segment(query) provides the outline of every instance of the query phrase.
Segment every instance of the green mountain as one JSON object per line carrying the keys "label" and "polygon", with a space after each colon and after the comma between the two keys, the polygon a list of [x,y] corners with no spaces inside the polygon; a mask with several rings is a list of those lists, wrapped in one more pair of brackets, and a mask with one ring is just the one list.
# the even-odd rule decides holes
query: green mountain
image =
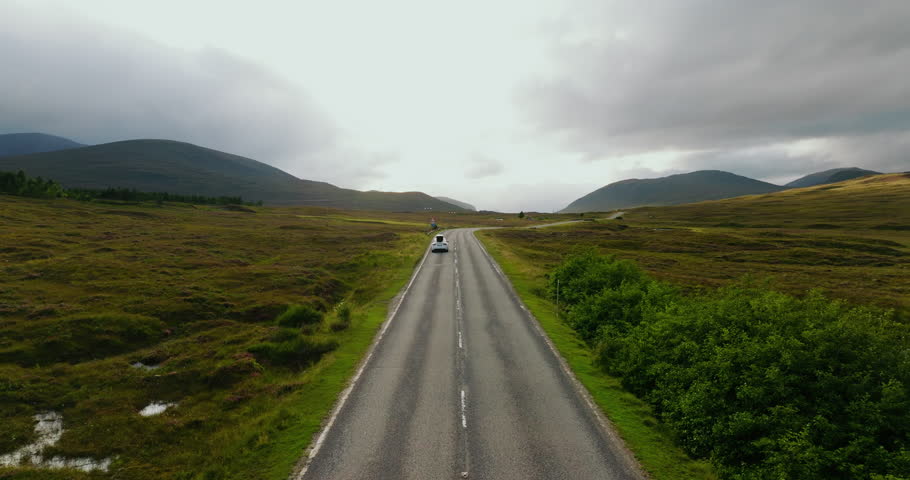
{"label": "green mountain", "polygon": [[365,192],[337,187],[328,183],[300,179],[272,166],[247,158],[185,143],[167,140],[131,140],[66,150],[0,158],[0,171],[24,170],[28,175],[54,179],[66,187],[103,189],[109,187],[133,188],[140,191],[212,196],[240,196],[249,201],[260,201],[273,205],[308,205],[367,210],[410,211],[436,210],[459,211],[463,209],[420,192]]}
{"label": "green mountain", "polygon": [[442,201],[450,204],[455,205],[469,211],[478,211],[473,205],[453,199],[448,197],[442,196],[436,196],[435,198]]}
{"label": "green mountain", "polygon": [[574,201],[561,212],[564,213],[577,213],[593,211],[603,211],[640,206],[672,205],[736,197],[744,195],[768,193],[783,190],[783,187],[722,171],[712,170],[705,170],[653,179],[630,179],[613,183],[592,192]]}
{"label": "green mountain", "polygon": [[863,176],[881,174],[879,172],[863,169],[856,167],[850,167],[848,168],[838,168],[810,174],[788,183],[784,186],[790,188],[800,188],[839,182]]}
{"label": "green mountain", "polygon": [[12,134],[4,134],[0,135],[0,157],[17,155],[21,155],[62,150],[83,147],[84,145],[65,138],[56,136],[39,133],[16,133]]}

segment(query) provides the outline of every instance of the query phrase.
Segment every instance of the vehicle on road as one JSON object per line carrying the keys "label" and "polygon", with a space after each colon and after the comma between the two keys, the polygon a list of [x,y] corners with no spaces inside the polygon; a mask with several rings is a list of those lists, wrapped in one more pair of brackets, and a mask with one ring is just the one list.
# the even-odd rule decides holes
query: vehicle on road
{"label": "vehicle on road", "polygon": [[449,250],[448,244],[444,236],[440,234],[435,236],[434,240],[431,245],[431,252],[435,253],[438,252],[448,252]]}

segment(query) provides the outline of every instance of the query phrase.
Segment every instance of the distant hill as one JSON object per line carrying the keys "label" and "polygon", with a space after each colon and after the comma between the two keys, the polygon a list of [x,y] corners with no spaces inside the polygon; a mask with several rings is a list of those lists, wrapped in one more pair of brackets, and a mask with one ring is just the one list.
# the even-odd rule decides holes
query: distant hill
{"label": "distant hill", "polygon": [[473,205],[453,199],[448,197],[442,196],[436,196],[435,198],[444,202],[449,203],[470,211],[476,211],[476,209]]}
{"label": "distant hill", "polygon": [[644,220],[682,226],[702,226],[786,228],[803,228],[825,230],[844,228],[864,228],[876,230],[910,232],[910,221],[906,214],[910,209],[910,173],[894,173],[869,176],[841,182],[836,185],[820,185],[798,189],[788,189],[770,194],[727,199],[669,207],[657,207],[636,209],[625,214],[626,219]]}
{"label": "distant hill", "polygon": [[4,134],[0,135],[0,157],[18,155],[56,151],[75,148],[83,147],[84,145],[65,138],[56,136],[39,133],[16,133],[12,134]]}
{"label": "distant hill", "polygon": [[783,187],[722,171],[712,170],[705,170],[653,179],[630,179],[613,183],[592,192],[574,201],[561,212],[566,213],[576,213],[594,211],[603,211],[640,206],[649,206],[672,205],[729,198],[745,195],[767,193],[783,190]]}
{"label": "distant hill", "polygon": [[837,168],[811,174],[805,176],[786,184],[785,187],[792,188],[800,188],[826,184],[835,183],[863,176],[881,174],[879,172],[863,169],[856,167],[850,167],[848,168]]}
{"label": "distant hill", "polygon": [[111,187],[133,188],[140,191],[212,196],[242,196],[245,201],[260,201],[273,205],[311,205],[364,210],[409,211],[437,210],[460,211],[464,209],[420,192],[365,192],[340,188],[329,183],[299,179],[279,169],[251,159],[190,144],[167,140],[132,140],[66,150],[0,158],[0,171],[15,171],[21,169],[31,176],[40,176],[58,181],[65,187],[73,187],[101,189]]}

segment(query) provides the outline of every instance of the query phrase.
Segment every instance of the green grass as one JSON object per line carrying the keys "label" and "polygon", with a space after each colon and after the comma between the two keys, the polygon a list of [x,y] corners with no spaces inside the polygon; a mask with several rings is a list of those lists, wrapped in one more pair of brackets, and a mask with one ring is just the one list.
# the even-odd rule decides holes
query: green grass
{"label": "green grass", "polygon": [[389,219],[367,218],[346,217],[340,216],[328,216],[306,215],[299,215],[300,218],[327,218],[335,220],[350,222],[373,223],[383,224],[400,225],[419,227],[425,226],[426,224],[414,222],[398,221]]}
{"label": "green grass", "polygon": [[[50,409],[62,413],[66,430],[60,442],[43,454],[115,459],[109,474],[0,468],[1,478],[54,478],[209,479],[226,478],[285,479],[309,443],[385,319],[388,302],[406,282],[426,245],[426,236],[400,216],[390,223],[341,222],[320,218],[298,218],[315,212],[310,208],[256,208],[249,212],[183,205],[118,205],[0,196],[0,354],[0,453],[10,452],[34,440],[32,414]],[[297,303],[325,312],[320,323],[282,330],[275,318]],[[140,417],[137,412],[154,399],[179,404],[157,417]],[[161,366],[149,372],[129,366],[137,361]]]}
{"label": "green grass", "polygon": [[562,356],[569,364],[576,376],[590,393],[594,400],[606,414],[630,449],[648,473],[656,480],[711,479],[717,478],[708,462],[692,460],[675,444],[673,438],[654,416],[649,406],[622,388],[618,379],[605,374],[595,365],[592,352],[578,337],[572,329],[557,318],[555,305],[542,297],[546,287],[546,282],[540,269],[516,254],[503,242],[494,236],[492,231],[480,231],[478,236],[509,278],[524,302],[537,319]]}
{"label": "green grass", "polygon": [[576,247],[594,246],[603,252],[634,261],[657,279],[668,281],[689,290],[723,286],[746,275],[772,279],[774,287],[792,294],[801,295],[811,288],[821,288],[831,295],[858,304],[873,304],[907,312],[910,306],[910,233],[899,228],[910,210],[910,177],[902,174],[892,174],[854,180],[838,184],[784,191],[778,193],[671,207],[651,207],[628,210],[622,220],[601,220],[533,230],[501,230],[488,234],[508,242],[513,250],[548,269],[560,263],[567,252]]}

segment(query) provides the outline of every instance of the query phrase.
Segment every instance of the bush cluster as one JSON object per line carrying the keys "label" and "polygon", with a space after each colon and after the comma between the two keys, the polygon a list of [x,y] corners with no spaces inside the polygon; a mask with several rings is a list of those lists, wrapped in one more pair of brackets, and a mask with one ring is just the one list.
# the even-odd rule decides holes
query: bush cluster
{"label": "bush cluster", "polygon": [[814,478],[893,478],[910,476],[910,330],[891,311],[845,305],[814,290],[801,299],[781,293],[764,284],[744,280],[730,287],[686,297],[667,284],[651,279],[632,263],[588,251],[573,255],[549,275],[549,293],[555,298],[558,279],[560,303],[566,314],[566,321],[596,350],[599,363],[608,373],[621,377],[624,386],[651,404],[660,418],[676,433],[682,446],[693,456],[711,458],[725,478],[745,479]]}
{"label": "bush cluster", "polygon": [[269,341],[251,346],[248,351],[254,355],[257,360],[271,365],[297,369],[302,369],[318,361],[324,354],[332,351],[338,347],[338,342],[312,335],[318,330],[323,320],[323,314],[310,306],[293,304],[288,306],[286,310],[275,318],[275,323],[279,328],[273,337]]}
{"label": "bush cluster", "polygon": [[40,177],[34,178],[27,177],[24,172],[20,170],[16,173],[8,172],[0,172],[0,193],[7,193],[12,195],[37,198],[53,198],[64,196],[64,189],[57,183],[52,180],[45,180]]}
{"label": "bush cluster", "polygon": [[92,189],[76,188],[65,189],[58,183],[49,179],[35,178],[29,177],[20,169],[17,173],[7,172],[0,172],[0,193],[4,193],[19,196],[38,198],[53,198],[64,197],[84,201],[89,201],[97,199],[110,200],[145,202],[149,201],[217,205],[262,205],[262,201],[254,202],[245,202],[241,196],[226,196],[212,197],[200,195],[185,195],[162,192],[140,192],[135,189],[121,188]]}
{"label": "bush cluster", "polygon": [[285,311],[276,318],[276,322],[279,327],[292,328],[301,328],[307,325],[316,325],[322,322],[323,318],[323,314],[308,305],[290,305]]}
{"label": "bush cluster", "polygon": [[350,303],[343,301],[334,308],[336,319],[330,324],[330,328],[335,332],[347,329],[350,326],[352,318],[352,309]]}
{"label": "bush cluster", "polygon": [[271,365],[297,369],[302,369],[318,361],[324,354],[334,350],[339,346],[336,341],[300,335],[298,330],[288,329],[282,329],[281,334],[271,341],[253,345],[248,350],[260,361]]}

